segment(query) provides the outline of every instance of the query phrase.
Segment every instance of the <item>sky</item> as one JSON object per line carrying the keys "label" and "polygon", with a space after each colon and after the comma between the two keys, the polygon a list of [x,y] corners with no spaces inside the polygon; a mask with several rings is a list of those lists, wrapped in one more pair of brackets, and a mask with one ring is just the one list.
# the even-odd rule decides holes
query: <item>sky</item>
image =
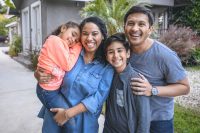
{"label": "sky", "polygon": [[3,5],[4,5],[4,4],[3,0],[0,0],[0,4]]}

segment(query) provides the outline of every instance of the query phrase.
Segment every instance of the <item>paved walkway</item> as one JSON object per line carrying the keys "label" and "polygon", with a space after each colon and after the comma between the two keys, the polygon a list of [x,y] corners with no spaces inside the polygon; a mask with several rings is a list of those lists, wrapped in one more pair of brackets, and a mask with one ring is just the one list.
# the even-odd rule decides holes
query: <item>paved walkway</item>
{"label": "paved walkway", "polygon": [[[33,72],[23,66],[2,52],[3,51],[5,51],[9,48],[5,47],[0,47],[0,133],[41,133],[42,119],[37,118],[37,114],[41,106],[41,105],[35,93],[35,90],[36,80],[34,79]],[[102,131],[102,127],[104,119],[101,115],[99,120],[100,122],[100,129],[99,133],[103,132]]]}
{"label": "paved walkway", "polygon": [[12,59],[7,55],[2,52],[8,49],[7,47],[0,47],[0,133],[37,133],[41,132],[41,130],[42,120],[36,117],[41,105],[37,98],[35,94],[35,89],[36,81],[33,76],[33,72],[23,66],[17,62]]}

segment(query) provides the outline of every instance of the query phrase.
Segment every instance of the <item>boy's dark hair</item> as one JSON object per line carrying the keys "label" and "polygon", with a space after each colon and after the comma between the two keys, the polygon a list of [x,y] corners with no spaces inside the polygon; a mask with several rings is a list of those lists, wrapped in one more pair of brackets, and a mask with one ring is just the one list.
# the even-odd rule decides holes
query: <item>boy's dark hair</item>
{"label": "boy's dark hair", "polygon": [[151,10],[148,8],[144,6],[139,5],[141,6],[137,5],[139,6],[132,6],[127,12],[124,17],[124,24],[126,24],[127,19],[129,15],[136,13],[142,13],[148,16],[148,18],[150,26],[152,26],[154,23],[154,18]]}
{"label": "boy's dark hair", "polygon": [[61,32],[61,27],[64,26],[68,29],[69,28],[76,28],[80,29],[79,26],[80,25],[74,22],[70,21],[66,23],[62,25],[61,25],[55,30],[50,34],[52,35],[56,35],[56,36],[60,34]]}
{"label": "boy's dark hair", "polygon": [[93,23],[93,24],[97,25],[97,26],[101,32],[101,34],[102,34],[104,38],[101,43],[96,52],[95,53],[95,58],[98,59],[103,59],[105,62],[105,56],[103,50],[104,41],[107,39],[107,30],[106,25],[103,20],[98,17],[94,16],[95,17],[90,17],[86,18],[81,22],[80,26],[80,30],[82,33],[83,26],[84,28],[85,24],[89,23]]}
{"label": "boy's dark hair", "polygon": [[118,42],[122,43],[122,44],[125,48],[127,52],[130,48],[130,46],[127,40],[126,41],[126,37],[124,33],[117,33],[115,34],[114,34],[107,38],[106,42],[105,40],[104,49],[104,53],[106,56],[107,49],[111,44],[113,42]]}

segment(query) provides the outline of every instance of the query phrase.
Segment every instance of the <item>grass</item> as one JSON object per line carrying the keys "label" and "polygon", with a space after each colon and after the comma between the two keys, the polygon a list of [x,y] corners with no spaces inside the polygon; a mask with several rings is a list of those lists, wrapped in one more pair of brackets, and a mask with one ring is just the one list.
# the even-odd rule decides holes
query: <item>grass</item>
{"label": "grass", "polygon": [[175,133],[200,133],[200,113],[191,109],[187,109],[183,107],[182,107],[179,105],[175,104],[175,108],[174,121]]}
{"label": "grass", "polygon": [[[175,104],[175,107],[174,122],[175,133],[200,133],[200,109],[199,112],[194,110],[185,108],[177,104]],[[105,105],[104,103],[102,114],[106,115],[105,114]]]}

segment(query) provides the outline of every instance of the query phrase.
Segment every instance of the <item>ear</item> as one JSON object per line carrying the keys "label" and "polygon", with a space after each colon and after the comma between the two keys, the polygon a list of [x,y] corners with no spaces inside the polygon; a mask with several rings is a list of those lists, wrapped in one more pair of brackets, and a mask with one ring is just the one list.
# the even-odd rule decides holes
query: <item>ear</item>
{"label": "ear", "polygon": [[151,35],[152,31],[153,33],[154,27],[152,25],[149,29],[149,33],[147,34]]}
{"label": "ear", "polygon": [[61,33],[65,32],[67,28],[65,27],[67,26],[63,25],[61,27]]}
{"label": "ear", "polygon": [[130,48],[127,52],[127,58],[130,58]]}

